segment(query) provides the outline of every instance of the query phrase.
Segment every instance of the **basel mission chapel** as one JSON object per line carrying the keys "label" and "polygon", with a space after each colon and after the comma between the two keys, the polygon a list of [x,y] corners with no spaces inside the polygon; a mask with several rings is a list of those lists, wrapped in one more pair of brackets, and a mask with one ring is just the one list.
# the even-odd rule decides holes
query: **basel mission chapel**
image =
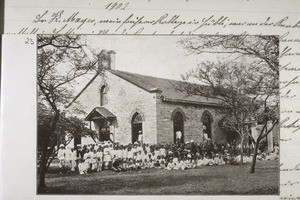
{"label": "basel mission chapel", "polygon": [[182,135],[181,140],[184,142],[192,140],[199,142],[204,141],[204,135],[212,139],[213,142],[226,142],[228,139],[224,131],[220,129],[219,122],[222,117],[217,113],[216,108],[223,106],[217,99],[204,97],[197,95],[191,95],[177,89],[180,81],[154,77],[121,71],[115,69],[115,59],[116,53],[113,51],[102,50],[98,57],[98,71],[89,82],[70,103],[66,108],[70,113],[74,109],[80,109],[85,113],[84,119],[89,122],[91,129],[96,130],[100,141],[110,139],[121,144],[127,144],[137,141],[140,130],[143,136],[143,142],[151,144],[162,143],[174,143],[176,139],[176,132],[181,131]]}

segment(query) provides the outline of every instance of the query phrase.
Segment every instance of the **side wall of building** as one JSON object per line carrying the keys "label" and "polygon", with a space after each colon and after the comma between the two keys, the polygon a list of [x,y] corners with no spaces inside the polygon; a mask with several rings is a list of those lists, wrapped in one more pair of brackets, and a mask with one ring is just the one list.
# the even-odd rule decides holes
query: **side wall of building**
{"label": "side wall of building", "polygon": [[184,142],[192,140],[199,142],[202,142],[204,138],[203,133],[203,129],[202,116],[204,112],[209,112],[212,117],[212,142],[226,142],[227,138],[226,134],[221,130],[218,124],[222,117],[221,115],[217,113],[213,107],[201,106],[196,106],[189,104],[175,103],[165,102],[161,100],[158,93],[157,102],[157,139],[158,143],[174,143],[174,129],[172,117],[173,114],[178,111],[183,113],[185,119],[184,122]]}
{"label": "side wall of building", "polygon": [[79,108],[83,110],[87,113],[91,112],[96,107],[100,107],[100,89],[105,85],[107,104],[102,105],[116,116],[116,120],[110,127],[111,132],[114,134],[114,140],[122,144],[126,144],[131,143],[132,127],[132,118],[135,113],[139,113],[142,117],[143,121],[142,125],[143,137],[144,142],[153,144],[157,142],[156,123],[156,93],[150,93],[107,71],[103,75],[99,75],[76,100],[78,103],[71,106],[75,107],[81,104]]}

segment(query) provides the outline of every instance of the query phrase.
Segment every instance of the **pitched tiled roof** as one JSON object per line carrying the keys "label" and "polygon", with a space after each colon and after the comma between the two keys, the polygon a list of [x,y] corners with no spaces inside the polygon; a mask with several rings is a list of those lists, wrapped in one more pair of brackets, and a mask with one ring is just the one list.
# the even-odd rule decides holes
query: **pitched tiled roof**
{"label": "pitched tiled roof", "polygon": [[[163,101],[175,102],[193,104],[207,105],[222,106],[224,105],[219,99],[197,95],[189,94],[181,89],[180,85],[185,82],[161,78],[160,78],[133,73],[126,72],[117,70],[109,70],[110,72],[119,77],[145,90],[149,92],[161,92]],[[207,86],[201,85],[196,85],[202,88],[207,90]]]}

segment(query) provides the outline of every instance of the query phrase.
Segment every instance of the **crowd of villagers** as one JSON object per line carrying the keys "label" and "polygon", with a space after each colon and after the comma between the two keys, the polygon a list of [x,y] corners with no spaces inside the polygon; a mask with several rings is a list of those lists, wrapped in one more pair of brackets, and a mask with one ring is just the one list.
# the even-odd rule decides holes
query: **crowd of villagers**
{"label": "crowd of villagers", "polygon": [[[123,145],[109,141],[86,145],[78,145],[74,148],[66,149],[64,145],[60,144],[57,155],[59,162],[60,174],[72,171],[81,174],[86,174],[96,172],[100,172],[103,170],[112,170],[116,172],[120,172],[138,170],[142,170],[150,168],[170,170],[182,170],[200,168],[204,166],[225,165],[239,165],[241,160],[240,152],[241,144],[239,144],[235,141],[226,144],[222,143],[213,143],[209,138],[201,143],[195,142],[192,140],[185,143],[179,142],[175,144],[159,144],[149,145],[139,141],[132,143],[134,144]],[[274,160],[278,159],[279,153],[279,147],[275,142],[273,152],[268,152],[265,147],[261,148],[258,153],[257,160]],[[244,150],[243,163],[252,162],[253,149],[252,145],[243,146]]]}

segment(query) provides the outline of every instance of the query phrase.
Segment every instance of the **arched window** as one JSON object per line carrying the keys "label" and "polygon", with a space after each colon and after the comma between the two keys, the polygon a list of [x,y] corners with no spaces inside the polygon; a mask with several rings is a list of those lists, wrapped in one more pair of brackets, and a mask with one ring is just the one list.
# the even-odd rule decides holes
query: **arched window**
{"label": "arched window", "polygon": [[182,113],[178,111],[172,116],[173,122],[174,139],[174,143],[184,143],[184,117]]}
{"label": "arched window", "polygon": [[142,117],[139,113],[135,113],[132,118],[132,123],[131,121],[132,127],[132,143],[137,142],[138,140],[138,138],[141,131],[142,133]]}
{"label": "arched window", "polygon": [[212,139],[212,120],[213,122],[212,116],[208,111],[204,111],[204,113],[202,115],[203,131],[204,134],[207,134],[207,137],[211,139]]}
{"label": "arched window", "polygon": [[107,96],[106,87],[104,84],[101,88],[100,93],[100,106],[102,106],[106,104],[107,104]]}

